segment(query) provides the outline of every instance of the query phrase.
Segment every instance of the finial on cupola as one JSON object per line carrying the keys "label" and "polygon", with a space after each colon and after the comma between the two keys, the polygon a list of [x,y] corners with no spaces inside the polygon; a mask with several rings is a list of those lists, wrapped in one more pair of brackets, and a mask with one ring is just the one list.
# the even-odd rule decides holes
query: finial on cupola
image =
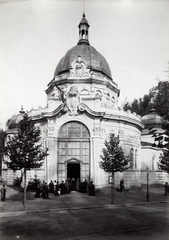
{"label": "finial on cupola", "polygon": [[85,44],[90,45],[88,40],[89,30],[90,25],[89,24],[86,18],[84,17],[86,17],[84,8],[83,11],[82,18],[81,20],[78,27],[79,27],[79,40],[78,45],[83,44]]}
{"label": "finial on cupola", "polygon": [[85,18],[85,3],[83,3],[83,13],[82,17]]}

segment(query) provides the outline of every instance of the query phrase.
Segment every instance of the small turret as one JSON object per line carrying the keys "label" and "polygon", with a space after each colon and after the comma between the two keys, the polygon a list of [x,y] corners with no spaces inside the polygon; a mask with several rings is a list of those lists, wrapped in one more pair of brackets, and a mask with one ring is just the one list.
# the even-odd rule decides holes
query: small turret
{"label": "small turret", "polygon": [[78,45],[82,44],[86,44],[90,45],[88,40],[89,30],[90,25],[89,24],[85,17],[85,13],[83,13],[82,17],[83,17],[80,22],[78,28],[79,26],[79,40]]}

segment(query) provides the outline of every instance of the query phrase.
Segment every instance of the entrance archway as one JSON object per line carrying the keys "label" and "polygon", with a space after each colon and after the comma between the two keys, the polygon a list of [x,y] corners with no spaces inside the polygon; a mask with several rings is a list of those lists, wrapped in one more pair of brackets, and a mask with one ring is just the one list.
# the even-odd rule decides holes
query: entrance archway
{"label": "entrance archway", "polygon": [[76,179],[80,179],[80,163],[68,163],[67,166],[67,179],[72,179],[72,178]]}
{"label": "entrance archway", "polygon": [[[66,123],[60,128],[58,138],[58,181],[60,182],[64,180],[64,181],[68,178],[73,178],[78,179],[78,177],[80,181],[84,181],[84,180],[89,178],[90,160],[90,138],[89,131],[85,125],[79,122],[75,121],[71,121],[71,122]],[[70,161],[70,159],[74,159],[76,161]]]}

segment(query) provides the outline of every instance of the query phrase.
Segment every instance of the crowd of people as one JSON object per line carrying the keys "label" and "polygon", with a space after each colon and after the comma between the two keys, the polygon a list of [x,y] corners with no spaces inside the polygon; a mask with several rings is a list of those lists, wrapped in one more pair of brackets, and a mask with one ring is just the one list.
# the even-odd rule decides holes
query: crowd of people
{"label": "crowd of people", "polygon": [[65,181],[65,183],[63,180],[60,184],[57,180],[51,181],[48,185],[44,180],[41,185],[40,183],[37,187],[35,197],[37,198],[42,197],[43,199],[47,199],[49,198],[49,194],[53,194],[56,196],[58,196],[66,194],[70,194],[71,191],[77,191],[83,193],[89,193],[90,196],[94,196],[95,194],[95,188],[92,180],[89,185],[86,179],[82,182],[80,182],[78,178],[77,180],[73,178]]}

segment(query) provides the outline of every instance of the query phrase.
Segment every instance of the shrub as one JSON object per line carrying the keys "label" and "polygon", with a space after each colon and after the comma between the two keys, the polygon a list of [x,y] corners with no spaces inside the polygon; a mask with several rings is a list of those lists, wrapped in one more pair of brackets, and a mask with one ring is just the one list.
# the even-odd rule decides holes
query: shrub
{"label": "shrub", "polygon": [[38,185],[40,185],[40,179],[38,179],[34,178],[36,179],[31,179],[28,183],[27,190],[31,190],[36,191]]}
{"label": "shrub", "polygon": [[16,177],[14,180],[14,186],[20,186],[21,184],[21,180],[22,182],[21,177]]}

